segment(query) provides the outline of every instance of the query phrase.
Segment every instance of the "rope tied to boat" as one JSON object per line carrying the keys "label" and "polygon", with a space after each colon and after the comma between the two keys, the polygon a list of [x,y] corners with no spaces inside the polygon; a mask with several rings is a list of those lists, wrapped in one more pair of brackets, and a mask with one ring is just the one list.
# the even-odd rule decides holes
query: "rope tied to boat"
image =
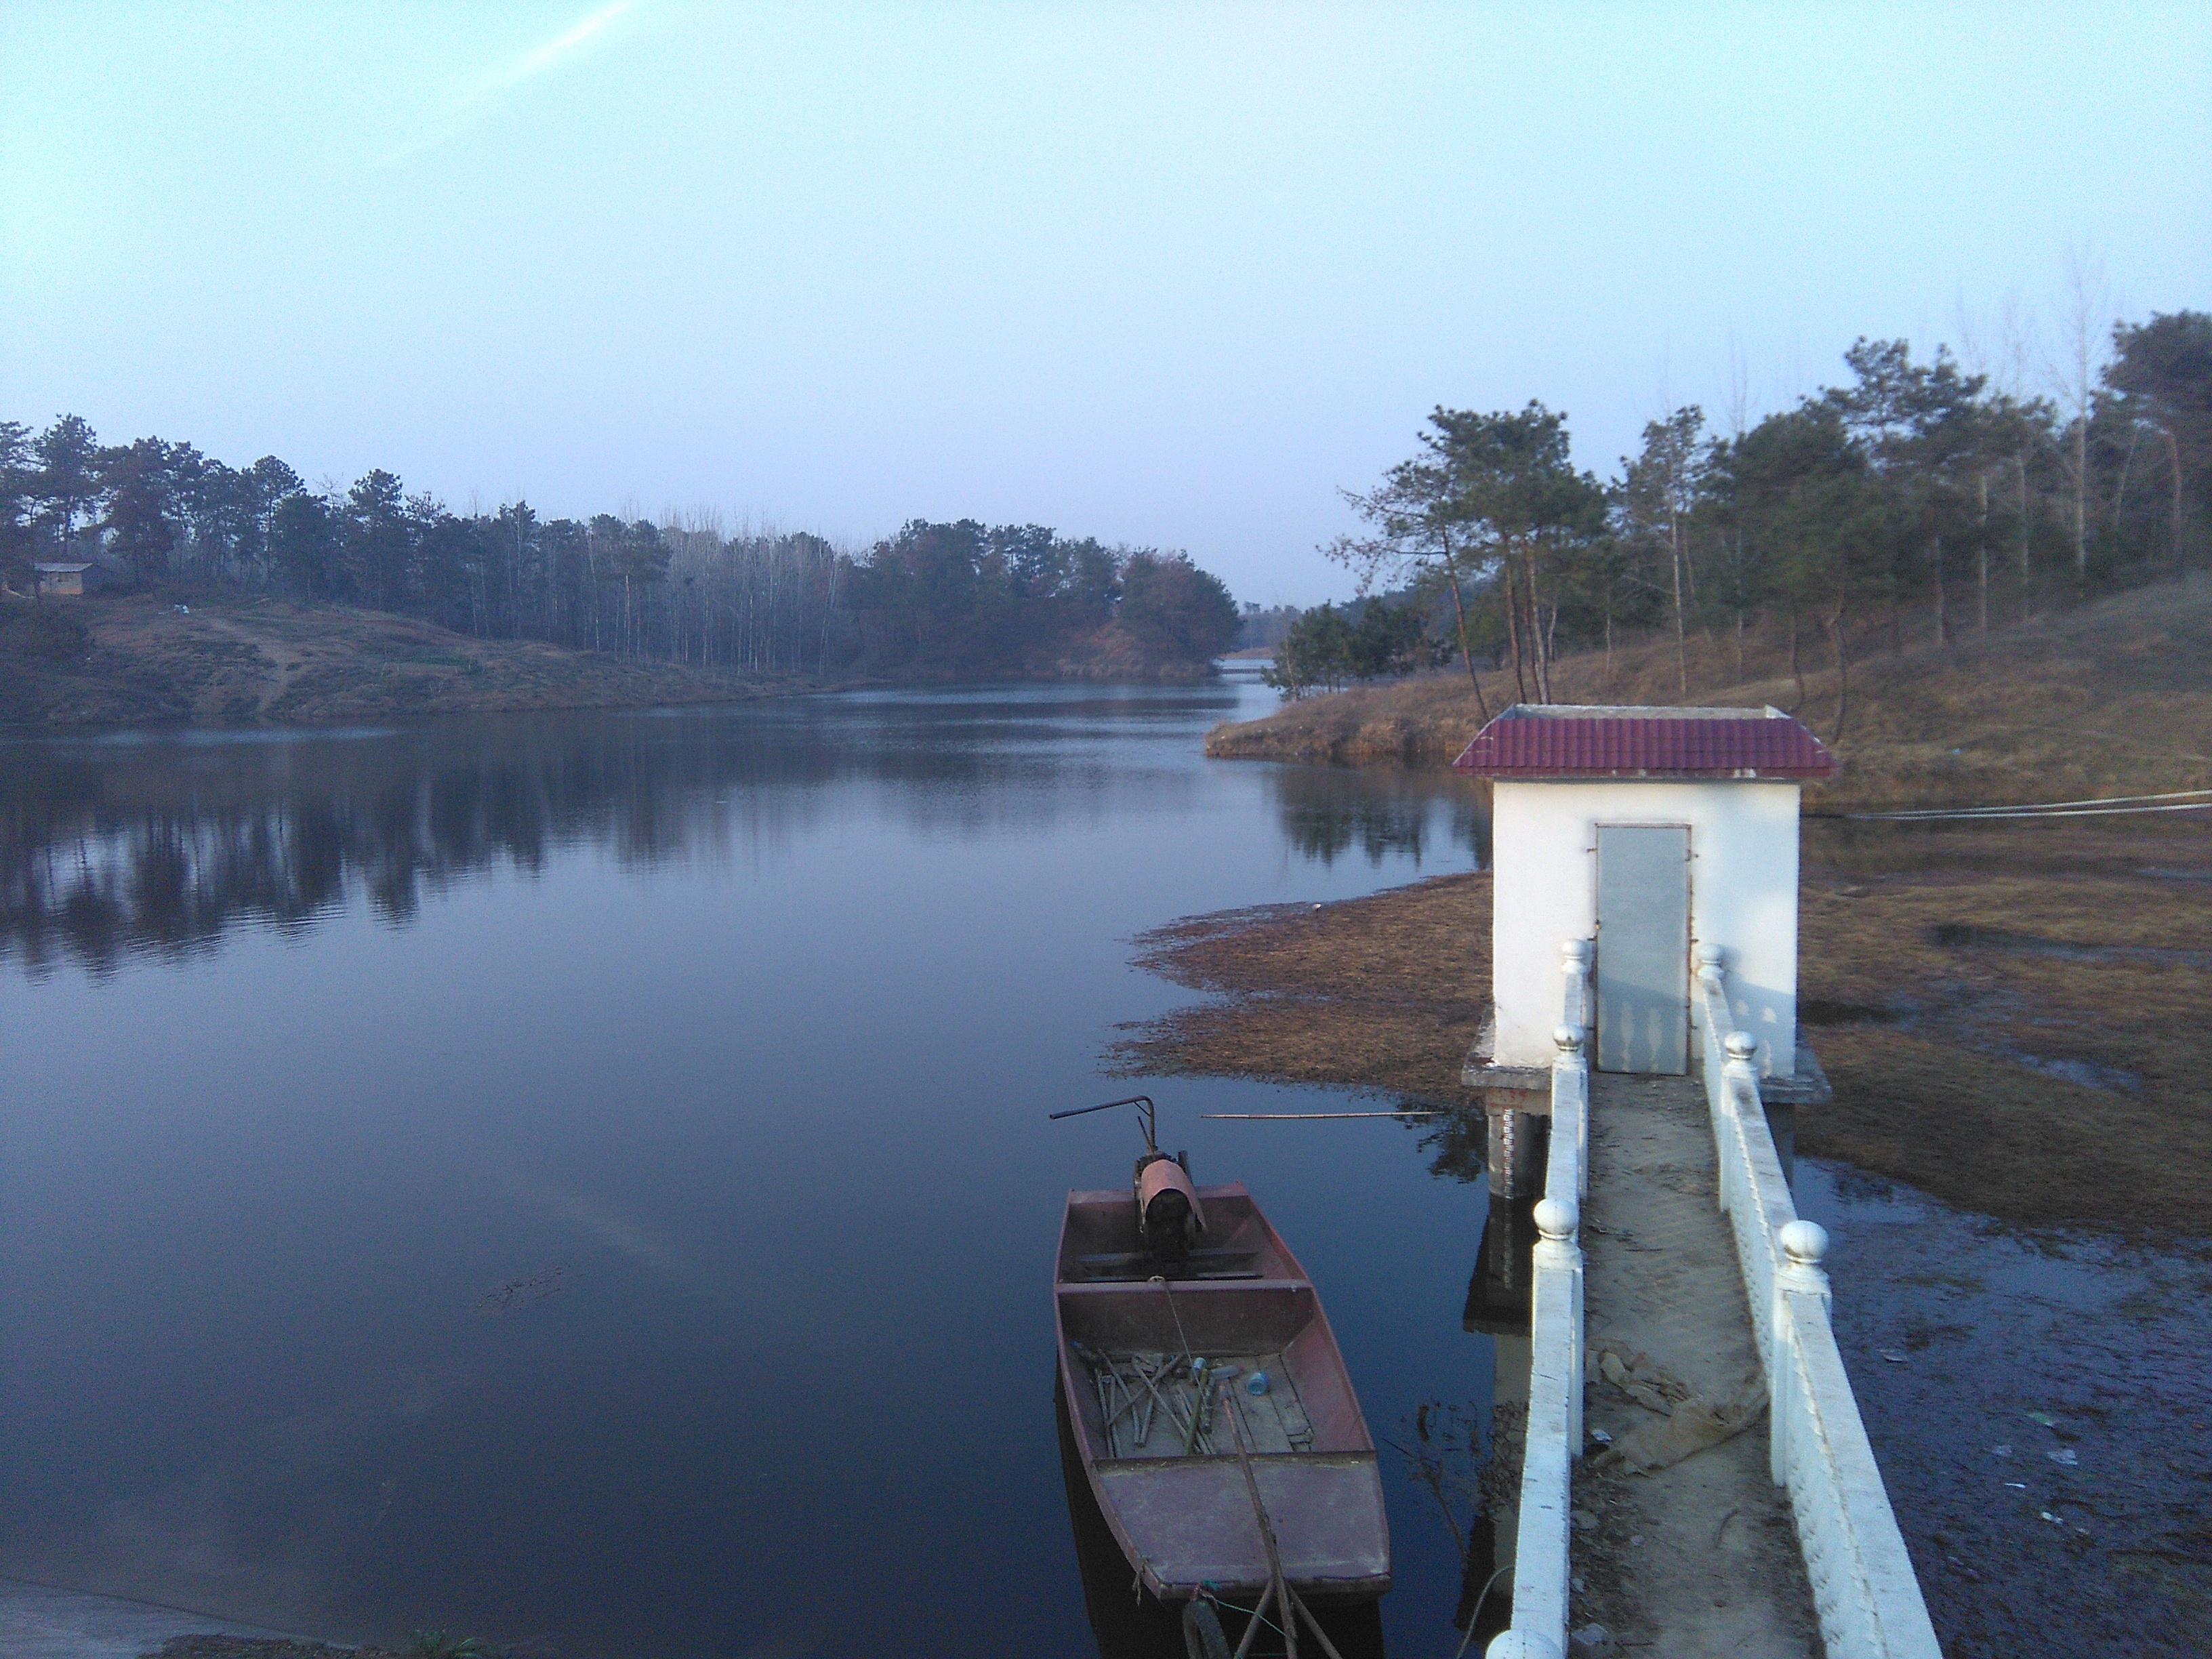
{"label": "rope tied to boat", "polygon": [[[1186,1455],[1195,1455],[1200,1437],[1205,1434],[1208,1401],[1198,1361],[1182,1322],[1169,1280],[1164,1274],[1154,1274],[1148,1282],[1160,1285],[1182,1349],[1184,1361],[1190,1365],[1194,1389],[1193,1407],[1184,1449]],[[1209,1440],[1208,1451],[1212,1449]]]}
{"label": "rope tied to boat", "polygon": [[1182,1345],[1183,1356],[1188,1360],[1196,1358],[1182,1323],[1169,1280],[1164,1274],[1151,1275],[1149,1282],[1157,1284],[1161,1286],[1179,1339]]}
{"label": "rope tied to boat", "polygon": [[1268,1564],[1269,1584],[1253,1612],[1253,1617],[1236,1652],[1236,1659],[1246,1659],[1270,1604],[1280,1612],[1287,1659],[1297,1659],[1297,1620],[1302,1616],[1328,1659],[1342,1658],[1312,1612],[1289,1583],[1283,1570],[1278,1541],[1258,1487],[1243,1435],[1240,1413],[1228,1383],[1218,1384],[1223,1414],[1228,1421],[1237,1459],[1260,1532]]}

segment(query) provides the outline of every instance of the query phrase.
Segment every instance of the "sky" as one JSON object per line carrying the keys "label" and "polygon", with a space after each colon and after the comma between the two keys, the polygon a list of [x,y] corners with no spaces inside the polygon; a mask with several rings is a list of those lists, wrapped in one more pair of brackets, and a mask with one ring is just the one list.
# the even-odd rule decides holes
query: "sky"
{"label": "sky", "polygon": [[274,452],[313,482],[386,468],[459,508],[526,498],[546,515],[703,510],[864,546],[912,517],[1027,523],[1188,552],[1247,601],[1310,604],[1353,589],[1318,547],[1356,523],[1341,498],[1410,454],[1431,407],[1564,409],[1579,463],[1605,475],[1668,407],[1695,401],[1724,429],[1839,377],[1841,351],[1860,335],[1950,343],[2032,383],[2086,293],[2098,317],[2212,307],[2212,6],[1254,6],[593,4],[39,5],[0,3],[0,419],[84,414],[106,439],[183,438],[237,465]]}

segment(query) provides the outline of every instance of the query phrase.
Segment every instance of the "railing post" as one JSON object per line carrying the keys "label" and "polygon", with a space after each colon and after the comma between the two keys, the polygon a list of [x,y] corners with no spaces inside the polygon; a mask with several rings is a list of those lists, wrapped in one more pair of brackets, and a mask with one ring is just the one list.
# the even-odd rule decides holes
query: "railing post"
{"label": "railing post", "polygon": [[1579,1221],[1577,1206],[1571,1200],[1548,1196],[1534,1206],[1533,1217],[1540,1234],[1533,1251],[1536,1295],[1543,1296],[1548,1268],[1565,1289],[1569,1348],[1566,1368],[1567,1449],[1570,1457],[1580,1457],[1583,1446],[1583,1258],[1576,1237]]}
{"label": "railing post", "polygon": [[1588,1064],[1583,1052],[1584,1030],[1571,1024],[1556,1027],[1553,1036],[1557,1053],[1553,1066],[1553,1136],[1561,1131],[1559,1106],[1564,1096],[1572,1102],[1571,1127],[1574,1138],[1576,1182],[1575,1200],[1579,1203],[1587,1194],[1589,1101]]}
{"label": "railing post", "polygon": [[1562,946],[1562,971],[1570,986],[1570,996],[1566,1005],[1569,1020],[1588,1031],[1594,1024],[1589,1006],[1589,975],[1592,954],[1590,941],[1583,938],[1565,940]]}
{"label": "railing post", "polygon": [[1766,1356],[1770,1395],[1771,1474],[1776,1485],[1787,1485],[1788,1437],[1795,1425],[1788,1421],[1788,1407],[1796,1395],[1796,1358],[1792,1334],[1794,1325],[1787,1299],[1791,1293],[1816,1296],[1825,1309],[1832,1298],[1827,1275],[1820,1265],[1828,1246],[1828,1234],[1819,1224],[1796,1218],[1778,1229],[1778,1238],[1784,1259],[1775,1275],[1769,1352]]}
{"label": "railing post", "polygon": [[1726,1074],[1731,1080],[1742,1080],[1751,1090],[1753,1101],[1757,1100],[1758,1076],[1755,1062],[1759,1041],[1752,1033],[1738,1030],[1728,1033],[1723,1046],[1729,1057]]}
{"label": "railing post", "polygon": [[1698,949],[1698,979],[1701,989],[1721,1000],[1725,1007],[1725,947],[1716,944],[1701,944]]}
{"label": "railing post", "polygon": [[1757,1073],[1750,1061],[1756,1052],[1756,1039],[1746,1031],[1729,1031],[1722,1045],[1728,1058],[1723,1064],[1721,1094],[1725,1108],[1723,1121],[1730,1126],[1730,1146],[1722,1148],[1721,1195],[1723,1212],[1731,1213],[1747,1175],[1742,1105],[1739,1087],[1749,1089],[1753,1103],[1757,1100]]}

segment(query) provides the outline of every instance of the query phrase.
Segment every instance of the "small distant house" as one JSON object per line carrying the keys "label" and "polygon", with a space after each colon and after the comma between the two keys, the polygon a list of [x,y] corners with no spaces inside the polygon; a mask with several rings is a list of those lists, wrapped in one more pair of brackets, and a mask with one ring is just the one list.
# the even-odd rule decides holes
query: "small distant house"
{"label": "small distant house", "polygon": [[1799,811],[1802,785],[1832,775],[1834,757],[1807,727],[1777,709],[1514,706],[1487,724],[1454,764],[1493,782],[1493,1018],[1468,1061],[1471,1085],[1534,1088],[1547,1077],[1562,1011],[1562,945],[1590,941],[1595,993],[1595,1065],[1601,1071],[1680,1074],[1689,1069],[1700,946],[1720,949],[1735,1022],[1758,1039],[1757,1065],[1769,1103],[1826,1093],[1809,1052],[1801,1079],[1796,1027]]}
{"label": "small distant house", "polygon": [[[35,563],[33,568],[39,597],[80,597],[86,592],[88,573],[98,573],[98,567],[90,562],[52,562]],[[94,574],[92,585],[98,586],[99,576]]]}

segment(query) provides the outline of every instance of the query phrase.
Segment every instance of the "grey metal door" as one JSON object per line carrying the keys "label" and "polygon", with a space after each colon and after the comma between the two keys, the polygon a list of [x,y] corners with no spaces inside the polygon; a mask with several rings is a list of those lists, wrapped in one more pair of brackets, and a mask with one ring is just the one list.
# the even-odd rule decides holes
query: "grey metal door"
{"label": "grey metal door", "polygon": [[1595,954],[1598,1070],[1607,1072],[1681,1074],[1686,1072],[1689,951],[1688,829],[1683,826],[1599,826],[1597,830],[1597,939]]}

